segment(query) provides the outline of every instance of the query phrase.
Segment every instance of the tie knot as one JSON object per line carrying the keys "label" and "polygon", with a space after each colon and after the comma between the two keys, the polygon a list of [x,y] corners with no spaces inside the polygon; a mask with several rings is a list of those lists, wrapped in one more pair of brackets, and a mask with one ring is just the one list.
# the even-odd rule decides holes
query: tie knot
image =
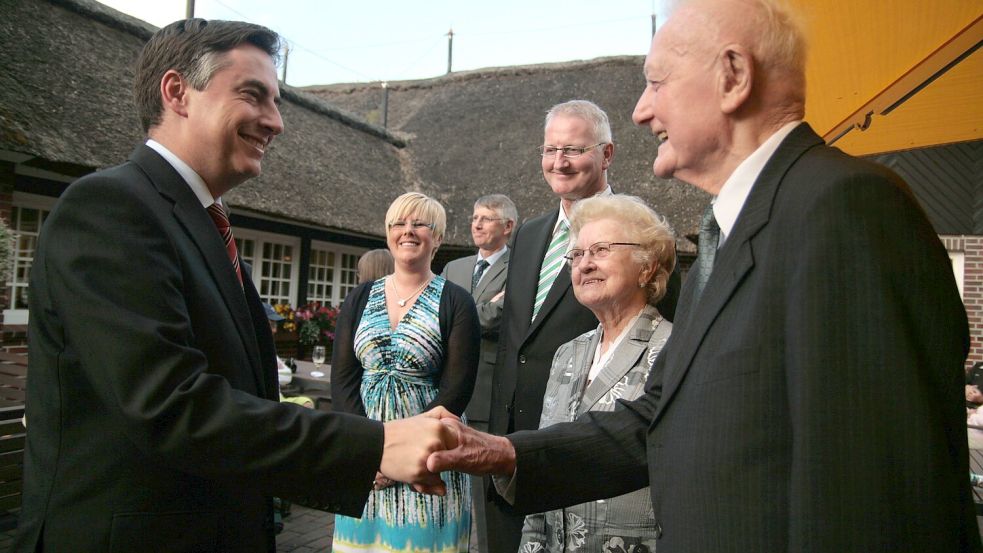
{"label": "tie knot", "polygon": [[709,231],[715,233],[719,232],[719,226],[715,218],[713,208],[713,204],[709,204],[705,210],[701,219],[700,231],[705,232]]}
{"label": "tie knot", "polygon": [[477,267],[479,271],[483,270],[489,266],[489,262],[483,259],[477,263]]}
{"label": "tie knot", "polygon": [[227,214],[221,205],[216,202],[208,206],[207,210],[215,225],[221,230],[228,229],[231,225]]}

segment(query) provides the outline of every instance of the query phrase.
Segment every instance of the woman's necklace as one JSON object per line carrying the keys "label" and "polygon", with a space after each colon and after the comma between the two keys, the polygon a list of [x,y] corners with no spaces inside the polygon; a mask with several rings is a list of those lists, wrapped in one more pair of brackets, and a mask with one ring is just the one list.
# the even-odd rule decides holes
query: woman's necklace
{"label": "woman's necklace", "polygon": [[387,278],[388,279],[394,291],[399,307],[404,307],[408,301],[424,290],[427,285],[429,284],[433,277],[431,276],[415,291],[411,294],[405,298],[399,298],[400,294],[396,288],[395,281],[391,277]]}

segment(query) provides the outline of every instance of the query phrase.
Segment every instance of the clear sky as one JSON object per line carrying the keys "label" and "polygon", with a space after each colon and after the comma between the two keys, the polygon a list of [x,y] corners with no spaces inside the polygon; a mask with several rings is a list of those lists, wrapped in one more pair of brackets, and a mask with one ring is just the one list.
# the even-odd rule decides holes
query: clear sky
{"label": "clear sky", "polygon": [[[588,59],[613,55],[644,55],[649,48],[654,0],[567,0],[559,3],[536,0],[499,0],[494,2],[465,0],[195,0],[195,16],[210,19],[238,19],[265,25],[285,36],[290,47],[287,66],[287,83],[294,86],[337,83],[428,78],[446,74],[448,58],[448,31],[453,29],[453,71],[460,71],[479,68]],[[99,0],[103,3],[159,27],[185,16],[186,0]]]}

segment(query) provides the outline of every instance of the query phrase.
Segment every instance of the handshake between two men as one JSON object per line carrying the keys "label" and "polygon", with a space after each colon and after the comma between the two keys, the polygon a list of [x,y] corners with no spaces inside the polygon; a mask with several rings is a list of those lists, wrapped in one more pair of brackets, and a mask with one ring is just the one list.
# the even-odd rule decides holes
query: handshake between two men
{"label": "handshake between two men", "polygon": [[444,471],[452,470],[475,475],[511,475],[515,468],[515,450],[507,438],[483,433],[464,425],[457,416],[440,406],[418,416],[385,423],[385,442],[380,469],[381,474],[393,480],[410,483],[419,492],[440,495],[446,494],[445,484],[438,475]]}

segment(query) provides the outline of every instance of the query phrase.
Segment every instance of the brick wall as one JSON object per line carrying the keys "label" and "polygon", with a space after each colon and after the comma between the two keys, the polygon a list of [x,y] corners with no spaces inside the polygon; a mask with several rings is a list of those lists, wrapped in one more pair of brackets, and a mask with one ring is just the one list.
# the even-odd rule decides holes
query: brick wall
{"label": "brick wall", "polygon": [[[4,162],[0,162],[0,217],[9,225],[11,214],[15,175],[13,163]],[[10,290],[4,283],[0,288],[0,320],[2,324],[2,309],[10,304]]]}
{"label": "brick wall", "polygon": [[963,299],[969,321],[971,348],[966,363],[967,369],[975,363],[983,360],[983,236],[975,236],[962,235],[958,236],[941,236],[942,241],[948,251],[952,254],[963,254],[962,283]]}

